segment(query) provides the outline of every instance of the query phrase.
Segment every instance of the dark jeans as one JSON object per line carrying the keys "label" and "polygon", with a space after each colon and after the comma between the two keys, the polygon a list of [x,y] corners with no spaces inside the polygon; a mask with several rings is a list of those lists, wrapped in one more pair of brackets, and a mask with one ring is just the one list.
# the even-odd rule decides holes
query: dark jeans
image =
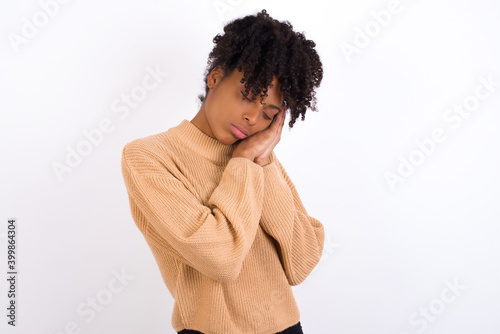
{"label": "dark jeans", "polygon": [[[301,327],[300,320],[298,323],[288,328],[283,331],[274,334],[304,334]],[[202,332],[194,330],[185,329],[179,332],[177,333],[179,334],[203,334]]]}

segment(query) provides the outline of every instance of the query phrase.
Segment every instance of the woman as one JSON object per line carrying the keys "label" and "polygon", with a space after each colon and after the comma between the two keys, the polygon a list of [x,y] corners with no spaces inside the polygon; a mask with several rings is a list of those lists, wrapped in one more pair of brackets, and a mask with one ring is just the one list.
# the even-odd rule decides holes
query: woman
{"label": "woman", "polygon": [[290,128],[301,113],[303,120],[307,107],[315,108],[314,87],[318,87],[322,79],[322,66],[312,41],[306,40],[302,34],[293,32],[291,24],[274,20],[263,10],[254,16],[247,16],[229,23],[224,29],[225,34],[214,37],[215,46],[210,55],[205,78],[206,88],[205,96],[199,96],[202,103],[199,111],[191,121],[183,120],[179,125],[164,132],[135,140],[125,145],[122,155],[122,170],[133,218],[152,251],[166,285],[175,300],[171,323],[178,333],[232,334],[255,333],[302,334],[299,310],[290,287],[303,282],[320,260],[324,242],[324,229],[322,223],[308,215],[293,184],[273,151],[280,138],[286,111],[290,110]]}

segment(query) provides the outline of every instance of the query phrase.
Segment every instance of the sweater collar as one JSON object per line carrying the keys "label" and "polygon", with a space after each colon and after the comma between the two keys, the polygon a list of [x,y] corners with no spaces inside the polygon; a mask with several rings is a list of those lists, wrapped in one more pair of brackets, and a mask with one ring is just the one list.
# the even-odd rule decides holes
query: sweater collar
{"label": "sweater collar", "polygon": [[177,137],[182,142],[196,153],[210,160],[221,163],[227,163],[231,157],[233,149],[233,145],[227,145],[222,143],[216,139],[209,136],[198,128],[192,123],[186,119],[183,119],[179,125],[168,130]]}

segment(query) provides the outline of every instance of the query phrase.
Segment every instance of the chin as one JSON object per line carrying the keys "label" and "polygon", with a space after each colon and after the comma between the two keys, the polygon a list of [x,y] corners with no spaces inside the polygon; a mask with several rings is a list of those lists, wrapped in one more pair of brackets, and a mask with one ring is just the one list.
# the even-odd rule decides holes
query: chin
{"label": "chin", "polygon": [[229,138],[230,139],[223,140],[219,140],[219,142],[221,142],[223,144],[227,145],[231,145],[237,142],[239,139],[237,140]]}
{"label": "chin", "polygon": [[231,136],[216,136],[216,139],[221,143],[225,145],[231,145],[235,143],[237,141]]}
{"label": "chin", "polygon": [[235,143],[240,140],[234,136],[230,130],[229,129],[229,133],[225,132],[218,136],[216,135],[217,140],[221,143],[227,145],[231,145]]}

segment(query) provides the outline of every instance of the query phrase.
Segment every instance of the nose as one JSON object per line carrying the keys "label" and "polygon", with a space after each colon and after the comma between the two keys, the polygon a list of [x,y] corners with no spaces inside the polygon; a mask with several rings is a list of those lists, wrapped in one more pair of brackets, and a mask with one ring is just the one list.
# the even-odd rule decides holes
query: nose
{"label": "nose", "polygon": [[248,106],[250,107],[246,108],[243,114],[243,118],[249,123],[247,124],[251,126],[256,124],[259,116],[259,111],[260,109],[256,106]]}

